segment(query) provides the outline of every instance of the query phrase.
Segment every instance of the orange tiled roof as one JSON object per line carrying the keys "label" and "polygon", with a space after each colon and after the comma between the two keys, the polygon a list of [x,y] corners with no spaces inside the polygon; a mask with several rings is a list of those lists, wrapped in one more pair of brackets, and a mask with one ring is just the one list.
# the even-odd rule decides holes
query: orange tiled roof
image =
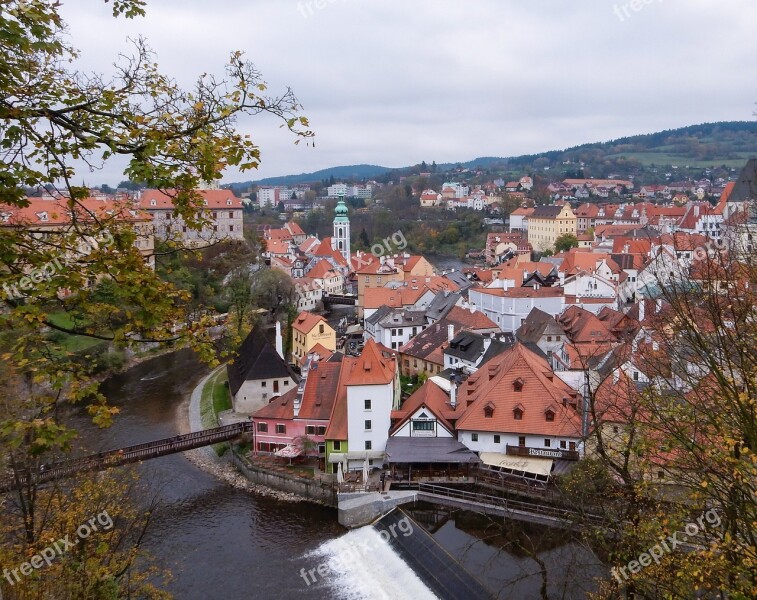
{"label": "orange tiled roof", "polygon": [[346,381],[351,372],[353,371],[358,359],[353,357],[345,356],[341,363],[342,367],[339,373],[339,381],[335,400],[327,429],[325,435],[325,439],[338,440],[348,440],[347,400]]}
{"label": "orange tiled roof", "polygon": [[323,259],[316,263],[316,265],[307,273],[308,277],[322,279],[328,277],[333,277],[337,274],[332,265],[327,260]]}
{"label": "orange tiled roof", "polygon": [[[227,209],[242,208],[242,203],[240,199],[236,197],[231,190],[218,189],[220,190],[197,190],[197,192],[206,202],[207,209]],[[163,191],[151,189],[152,190],[145,190],[141,193],[139,202],[140,208],[148,210],[164,209],[173,209],[174,207],[172,196],[176,193],[174,190]],[[156,205],[151,205],[154,199]]]}
{"label": "orange tiled roof", "polygon": [[304,419],[323,420],[329,420],[336,401],[339,389],[339,376],[342,366],[341,362],[332,363],[320,361],[312,365],[308,373],[298,418]]}
{"label": "orange tiled roof", "polygon": [[347,385],[384,385],[389,383],[394,379],[396,364],[394,360],[386,359],[379,350],[375,341],[371,337],[364,347],[354,367],[349,374],[346,381]]}
{"label": "orange tiled roof", "polygon": [[472,312],[459,306],[453,306],[451,310],[445,315],[445,320],[462,328],[473,330],[499,329],[499,326],[490,319],[482,312],[478,311]]}
{"label": "orange tiled roof", "polygon": [[310,332],[314,327],[320,323],[328,324],[322,316],[313,314],[303,310],[296,318],[292,325],[293,329],[306,334]]}
{"label": "orange tiled roof", "polygon": [[141,210],[136,209],[123,201],[107,200],[96,198],[86,198],[77,201],[73,208],[69,207],[67,199],[60,199],[28,198],[29,206],[21,207],[0,204],[0,225],[63,225],[71,223],[74,214],[79,221],[92,223],[95,218],[103,220],[114,219],[133,221],[152,221],[152,216]]}
{"label": "orange tiled roof", "polygon": [[450,432],[455,432],[452,424],[445,418],[444,414],[449,412],[450,408],[448,395],[432,381],[427,381],[404,402],[399,411],[393,411],[392,418],[398,418],[399,420],[390,430],[390,435],[399,430],[410,417],[419,409],[424,407],[435,416],[441,424],[447,428]]}
{"label": "orange tiled roof", "polygon": [[[577,411],[570,405],[577,402],[577,393],[552,372],[546,360],[533,352],[520,343],[516,343],[513,347],[492,359],[474,374],[459,388],[457,396],[458,406],[455,414],[461,414],[456,424],[457,430],[504,432],[575,437],[580,436],[581,422]],[[516,408],[522,412],[522,419],[516,420],[513,415]],[[553,421],[547,421],[546,415],[549,410],[555,415]],[[486,407],[494,410],[487,416]]]}
{"label": "orange tiled roof", "polygon": [[406,305],[408,306],[414,304],[427,291],[426,288],[417,288],[407,287],[393,288],[383,287],[381,288],[368,288],[364,290],[363,306],[367,309],[379,308],[384,305],[393,308],[399,308]]}

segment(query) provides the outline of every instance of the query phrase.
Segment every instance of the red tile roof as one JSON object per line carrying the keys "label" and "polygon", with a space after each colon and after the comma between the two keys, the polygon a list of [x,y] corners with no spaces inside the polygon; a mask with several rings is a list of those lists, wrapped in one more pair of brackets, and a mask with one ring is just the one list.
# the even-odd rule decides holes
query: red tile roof
{"label": "red tile roof", "polygon": [[[577,393],[552,372],[546,360],[533,352],[520,343],[516,343],[513,347],[492,359],[469,378],[458,390],[458,407],[455,414],[461,414],[456,424],[457,430],[503,432],[578,437],[581,431],[580,417],[571,404],[577,402]],[[513,413],[517,407],[522,413],[522,419],[516,420]],[[549,410],[555,415],[553,421],[547,421],[546,415]],[[494,409],[490,416],[486,417],[485,406]],[[518,379],[521,386],[518,392]]]}
{"label": "red tile roof", "polygon": [[336,398],[325,435],[325,439],[336,440],[348,440],[348,434],[347,402],[346,381],[349,375],[353,370],[358,359],[357,358],[345,356],[341,363],[342,367],[339,376],[339,381]]}
{"label": "red tile roof", "polygon": [[347,266],[347,263],[343,255],[338,251],[332,248],[331,243],[331,237],[327,237],[323,239],[318,247],[310,251],[316,256],[330,257],[340,266]]}
{"label": "red tile roof", "polygon": [[396,364],[394,360],[388,359],[383,356],[374,340],[370,338],[364,347],[360,356],[357,360],[354,367],[349,374],[346,381],[346,385],[384,385],[389,383],[394,379],[395,375]]}
{"label": "red tile roof", "polygon": [[413,305],[427,291],[426,288],[420,288],[414,289],[410,287],[391,288],[384,287],[380,288],[365,288],[364,295],[363,305],[365,309],[375,309],[385,305],[394,308]]}
{"label": "red tile roof", "polygon": [[306,311],[302,311],[296,318],[292,325],[293,329],[306,334],[310,332],[314,327],[320,323],[328,324],[324,317],[310,313]]}
{"label": "red tile roof", "polygon": [[95,218],[103,220],[114,219],[132,221],[152,221],[151,215],[135,208],[130,204],[123,201],[107,200],[96,198],[79,199],[73,207],[69,207],[67,199],[28,198],[29,206],[21,207],[0,204],[0,225],[63,225],[71,223],[73,214],[79,221],[92,223]]}
{"label": "red tile roof", "polygon": [[444,415],[450,412],[449,397],[441,388],[431,381],[427,381],[408,398],[403,403],[400,410],[392,412],[392,419],[397,418],[398,422],[390,429],[390,435],[398,431],[407,420],[419,409],[424,407],[436,417],[440,423],[452,433],[454,432],[454,428]]}
{"label": "red tile roof", "polygon": [[[206,203],[207,209],[227,209],[242,208],[242,203],[240,199],[236,197],[231,190],[219,189],[221,190],[198,190],[197,192]],[[176,194],[175,190],[159,191],[161,190],[144,190],[141,194],[139,204],[142,209],[149,210],[164,209],[174,209],[173,198]],[[155,205],[151,204],[154,199]]]}
{"label": "red tile roof", "polygon": [[294,416],[293,404],[297,394],[297,387],[294,387],[281,396],[272,400],[269,404],[259,409],[252,415],[254,420],[259,419],[271,419],[292,420]]}
{"label": "red tile roof", "polygon": [[[598,316],[578,306],[570,306],[558,317],[558,321],[565,331],[570,340],[575,344],[586,343],[596,343],[613,342],[617,341],[617,337],[610,330],[607,324],[601,321]],[[582,301],[587,300],[582,298]]]}
{"label": "red tile roof", "polygon": [[342,366],[342,362],[332,363],[321,361],[312,364],[308,373],[298,418],[318,420],[328,420],[331,416],[337,398],[339,387],[339,377]]}
{"label": "red tile roof", "polygon": [[493,329],[499,330],[499,326],[495,323],[482,312],[478,311],[473,312],[460,306],[453,306],[451,310],[445,315],[445,320],[461,328],[472,330],[472,331]]}
{"label": "red tile roof", "polygon": [[316,263],[316,264],[307,274],[308,277],[321,279],[331,277],[338,275],[331,263],[324,259]]}

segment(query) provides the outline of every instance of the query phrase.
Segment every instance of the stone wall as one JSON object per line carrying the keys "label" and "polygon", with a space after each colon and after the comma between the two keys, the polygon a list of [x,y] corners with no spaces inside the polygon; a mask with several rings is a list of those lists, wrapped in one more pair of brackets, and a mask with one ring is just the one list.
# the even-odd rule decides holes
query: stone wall
{"label": "stone wall", "polygon": [[293,476],[269,471],[255,466],[232,451],[232,460],[236,468],[250,480],[256,484],[298,495],[307,500],[336,508],[338,504],[336,490],[329,484],[308,478],[293,477]]}

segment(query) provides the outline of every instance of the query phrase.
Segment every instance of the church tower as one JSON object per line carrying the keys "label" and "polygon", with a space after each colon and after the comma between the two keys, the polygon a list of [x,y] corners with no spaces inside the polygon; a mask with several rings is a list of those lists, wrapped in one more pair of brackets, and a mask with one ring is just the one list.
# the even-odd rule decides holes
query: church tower
{"label": "church tower", "polygon": [[344,199],[344,195],[340,195],[339,200],[335,209],[335,217],[333,223],[333,227],[332,248],[340,252],[349,266],[351,264],[350,237],[350,222],[348,216],[348,209],[345,204]]}

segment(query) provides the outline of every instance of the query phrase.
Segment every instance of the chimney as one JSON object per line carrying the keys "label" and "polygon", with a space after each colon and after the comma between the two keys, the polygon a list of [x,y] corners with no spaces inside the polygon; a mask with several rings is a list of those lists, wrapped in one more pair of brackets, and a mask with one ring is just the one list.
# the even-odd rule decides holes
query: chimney
{"label": "chimney", "polygon": [[450,380],[450,405],[452,409],[456,409],[457,395],[457,384],[455,376],[452,376]]}
{"label": "chimney", "polygon": [[639,302],[639,316],[638,318],[639,322],[643,322],[645,317],[645,301],[646,300],[642,299]]}
{"label": "chimney", "polygon": [[471,303],[470,306],[470,311],[471,313],[475,313],[476,311],[476,305],[475,303]]}
{"label": "chimney", "polygon": [[488,335],[483,338],[483,352],[486,353],[486,352],[489,348],[491,343],[491,339]]}
{"label": "chimney", "polygon": [[280,322],[276,321],[275,328],[276,326],[275,343],[275,347],[277,352],[282,359],[284,359],[283,350],[283,340],[281,332],[281,327]]}
{"label": "chimney", "polygon": [[694,208],[694,215],[695,217],[699,217],[699,205],[695,205]]}

